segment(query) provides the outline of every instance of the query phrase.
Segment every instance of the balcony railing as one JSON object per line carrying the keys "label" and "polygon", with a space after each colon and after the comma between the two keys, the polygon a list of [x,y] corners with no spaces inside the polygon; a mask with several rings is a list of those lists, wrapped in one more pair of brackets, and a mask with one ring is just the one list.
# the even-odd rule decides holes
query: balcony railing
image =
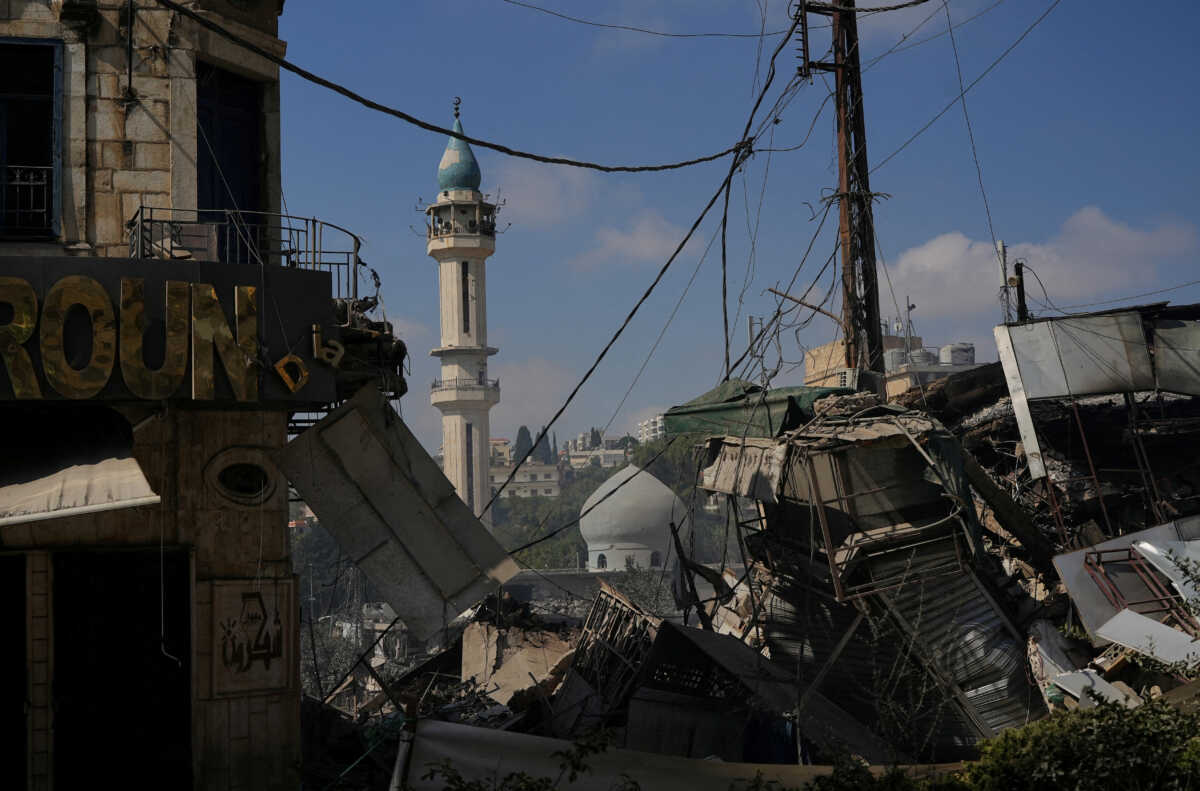
{"label": "balcony railing", "polygon": [[494,238],[496,234],[496,224],[494,220],[485,219],[477,220],[473,219],[463,220],[458,219],[450,220],[443,220],[436,217],[431,224],[427,222],[427,239],[440,238],[446,236],[471,234]]}
{"label": "balcony railing", "polygon": [[455,389],[499,390],[499,380],[495,379],[460,377],[461,378],[437,379],[433,380],[431,390],[435,391]]}
{"label": "balcony railing", "polygon": [[142,206],[128,222],[130,257],[215,261],[226,263],[270,265],[331,272],[334,298],[356,300],[359,294],[358,281],[366,267],[360,257],[361,239],[350,231],[322,220],[265,212],[221,210],[182,210]]}
{"label": "balcony railing", "polygon": [[53,166],[20,166],[10,165],[0,170],[0,234],[9,236],[14,235],[43,236],[52,233],[53,180]]}

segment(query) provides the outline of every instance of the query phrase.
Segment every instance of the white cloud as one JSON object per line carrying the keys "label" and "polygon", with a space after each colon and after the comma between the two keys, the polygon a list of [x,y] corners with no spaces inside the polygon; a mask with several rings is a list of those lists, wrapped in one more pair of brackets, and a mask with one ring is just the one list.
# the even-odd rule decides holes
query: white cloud
{"label": "white cloud", "polygon": [[[1100,208],[1088,206],[1069,217],[1054,237],[1043,243],[1025,242],[1009,245],[1008,262],[1023,259],[1036,272],[1053,302],[1063,305],[1140,290],[1156,280],[1156,267],[1161,260],[1197,251],[1197,230],[1191,225],[1163,223],[1149,229],[1138,229],[1107,216]],[[890,269],[898,297],[911,296],[921,318],[962,319],[976,315],[990,322],[999,317],[997,294],[1001,284],[998,262],[989,241],[974,241],[957,231],[943,234],[904,252]],[[1027,292],[1032,298],[1041,298],[1041,289],[1036,279],[1028,277]]]}
{"label": "white cloud", "polygon": [[548,165],[521,159],[505,158],[496,170],[494,182],[499,188],[505,203],[499,218],[520,227],[536,229],[549,227],[584,214],[594,203],[600,188],[600,177],[595,173],[578,168]]}
{"label": "white cloud", "polygon": [[501,389],[501,402],[491,411],[491,435],[515,438],[519,425],[527,425],[533,434],[549,421],[576,382],[576,376],[571,371],[543,358],[534,357],[520,361],[499,363],[489,367],[490,374],[499,377]]}
{"label": "white cloud", "polygon": [[433,338],[433,333],[430,327],[423,323],[409,318],[388,316],[388,320],[393,326],[396,336],[402,339],[411,350],[418,342]]}
{"label": "white cloud", "polygon": [[628,264],[637,264],[649,262],[664,262],[676,248],[685,233],[684,229],[671,223],[653,209],[638,214],[626,228],[601,228],[595,232],[595,247],[573,258],[569,265],[578,270],[585,270],[611,263]]}

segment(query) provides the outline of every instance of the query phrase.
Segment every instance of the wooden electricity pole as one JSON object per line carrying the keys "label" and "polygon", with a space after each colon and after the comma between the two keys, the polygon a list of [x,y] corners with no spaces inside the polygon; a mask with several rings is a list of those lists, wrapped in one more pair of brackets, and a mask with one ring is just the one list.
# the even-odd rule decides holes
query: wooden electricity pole
{"label": "wooden electricity pole", "polygon": [[[884,365],[873,225],[866,142],[858,35],[854,0],[836,0],[836,5],[801,0],[796,7],[801,19],[802,76],[810,77],[812,70],[833,72],[836,80],[837,145],[839,172],[838,200],[843,294],[842,323],[845,329],[846,367],[883,373]],[[814,62],[809,59],[807,16],[809,12],[831,17],[833,62]]]}

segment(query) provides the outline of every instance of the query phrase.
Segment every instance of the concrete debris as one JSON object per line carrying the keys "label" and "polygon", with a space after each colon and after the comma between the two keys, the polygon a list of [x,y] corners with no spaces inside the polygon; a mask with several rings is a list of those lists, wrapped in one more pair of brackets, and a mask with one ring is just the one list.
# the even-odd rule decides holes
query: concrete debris
{"label": "concrete debris", "polygon": [[541,630],[529,630],[517,627],[501,628],[491,623],[472,623],[463,634],[463,658],[461,674],[464,681],[472,678],[485,689],[490,697],[502,704],[508,704],[514,696],[536,685],[547,695],[553,694],[562,678],[573,648],[569,640],[553,632]]}
{"label": "concrete debris", "polygon": [[274,456],[278,465],[348,556],[378,588],[383,598],[401,615],[409,631],[420,639],[432,638],[452,620],[517,573],[517,566],[456,493],[442,472],[375,387],[370,386],[297,437]]}

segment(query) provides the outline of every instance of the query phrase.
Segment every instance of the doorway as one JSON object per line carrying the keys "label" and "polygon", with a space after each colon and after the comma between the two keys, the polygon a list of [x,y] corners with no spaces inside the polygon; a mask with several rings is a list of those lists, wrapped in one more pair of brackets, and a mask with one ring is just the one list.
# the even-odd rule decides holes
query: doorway
{"label": "doorway", "polygon": [[0,642],[0,679],[5,680],[0,686],[0,753],[5,759],[0,761],[0,788],[26,789],[28,733],[27,696],[28,692],[26,622],[26,557],[22,554],[11,555],[0,555],[0,632],[5,636]]}
{"label": "doorway", "polygon": [[53,555],[54,663],[54,770],[56,787],[188,788],[192,787],[190,658],[191,647],[189,555],[183,550],[161,552],[157,550],[62,552]]}

